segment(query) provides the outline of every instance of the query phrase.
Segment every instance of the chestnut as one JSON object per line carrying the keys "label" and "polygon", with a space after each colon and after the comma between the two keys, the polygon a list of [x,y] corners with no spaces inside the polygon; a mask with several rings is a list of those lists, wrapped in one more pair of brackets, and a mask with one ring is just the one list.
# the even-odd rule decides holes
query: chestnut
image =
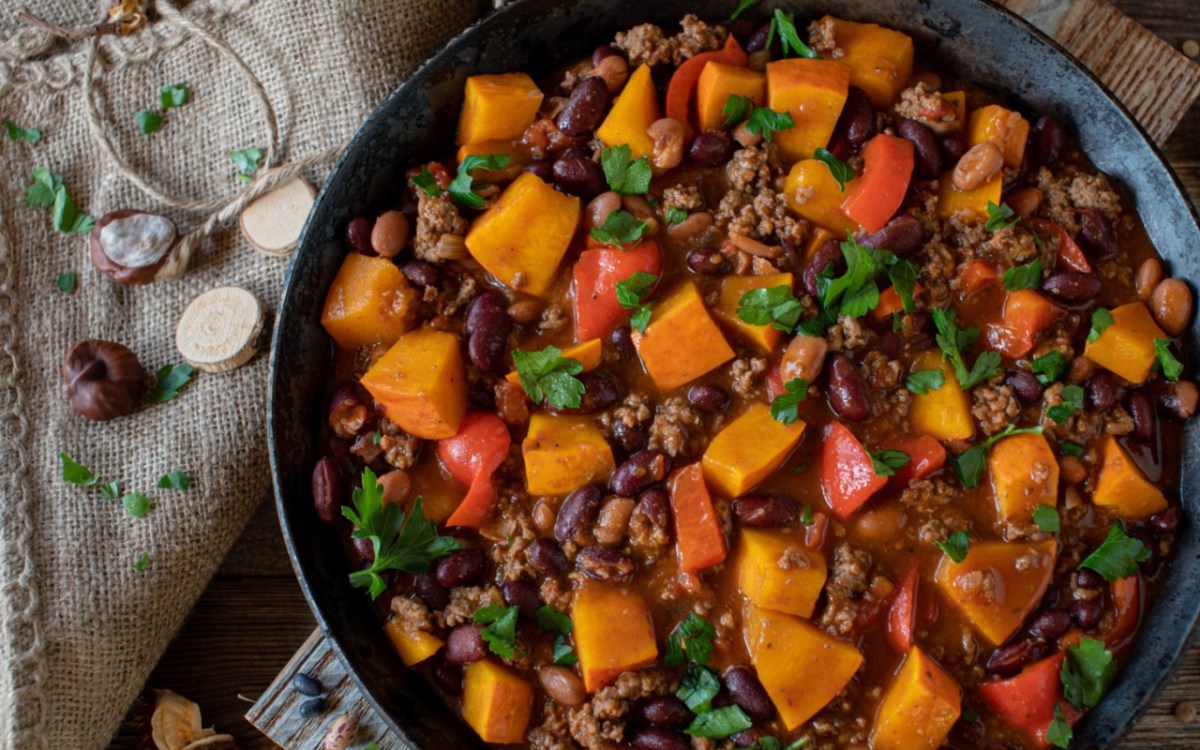
{"label": "chestnut", "polygon": [[99,340],[85,340],[76,344],[67,354],[61,367],[62,375],[67,384],[68,397],[74,409],[85,418],[99,421],[113,419],[133,412],[139,404],[146,389],[147,373],[135,354],[122,344]]}
{"label": "chestnut", "polygon": [[174,223],[164,216],[136,210],[125,209],[108,213],[97,221],[90,235],[91,259],[95,267],[114,281],[123,284],[147,284],[157,281],[178,278],[186,268],[187,260],[178,252],[179,234]]}

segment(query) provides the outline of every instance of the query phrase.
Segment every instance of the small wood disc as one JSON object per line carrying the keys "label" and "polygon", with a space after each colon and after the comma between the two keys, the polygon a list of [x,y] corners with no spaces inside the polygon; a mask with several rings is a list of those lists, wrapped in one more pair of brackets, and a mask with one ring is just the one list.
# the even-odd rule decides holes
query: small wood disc
{"label": "small wood disc", "polygon": [[239,223],[242,232],[247,241],[262,252],[273,255],[286,255],[294,249],[307,217],[314,202],[316,190],[309,182],[299,176],[284,183],[250,203],[242,212]]}
{"label": "small wood disc", "polygon": [[242,288],[229,286],[212,289],[197,296],[185,308],[176,328],[176,347],[185,360],[199,369],[210,372],[221,372],[233,369],[245,363],[255,354],[265,326],[266,312],[261,302],[250,292]]}

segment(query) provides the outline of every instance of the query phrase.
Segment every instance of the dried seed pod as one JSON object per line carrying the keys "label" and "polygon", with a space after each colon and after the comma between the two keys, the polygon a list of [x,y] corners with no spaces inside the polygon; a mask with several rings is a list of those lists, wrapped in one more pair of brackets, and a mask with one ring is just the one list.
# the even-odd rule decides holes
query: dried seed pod
{"label": "dried seed pod", "polygon": [[197,704],[169,690],[162,690],[157,693],[153,713],[151,717],[151,738],[157,750],[183,750],[193,742],[213,735],[212,730],[205,730],[201,725],[201,713]]}
{"label": "dried seed pod", "polygon": [[324,750],[347,750],[353,741],[358,727],[358,718],[352,714],[348,713],[335,718],[324,736],[323,745]]}
{"label": "dried seed pod", "polygon": [[68,397],[74,409],[83,416],[99,422],[132,413],[137,407],[145,391],[147,373],[135,354],[121,343],[96,340],[85,340],[76,344],[66,355],[61,369],[62,375],[67,384]]}
{"label": "dried seed pod", "polygon": [[120,210],[104,215],[95,225],[90,235],[91,257],[94,266],[119,284],[144,284],[177,278],[186,270],[187,259],[178,252],[179,233],[174,223],[166,217],[136,210]]}

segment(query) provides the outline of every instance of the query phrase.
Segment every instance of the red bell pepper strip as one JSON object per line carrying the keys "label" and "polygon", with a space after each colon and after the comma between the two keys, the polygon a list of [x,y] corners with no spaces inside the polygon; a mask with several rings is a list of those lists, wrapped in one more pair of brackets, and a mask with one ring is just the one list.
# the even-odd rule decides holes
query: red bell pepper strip
{"label": "red bell pepper strip", "polygon": [[447,520],[447,526],[461,526],[478,527],[487,522],[495,506],[496,493],[492,475],[506,458],[511,444],[511,437],[505,424],[497,415],[476,410],[465,416],[455,436],[437,442],[437,455],[443,467],[458,482],[469,487],[467,494]]}
{"label": "red bell pepper strip", "polygon": [[1075,710],[1063,698],[1060,675],[1065,653],[1061,651],[1028,666],[1015,676],[981,684],[977,690],[984,701],[998,717],[1025,733],[1031,740],[1041,746],[1047,746],[1046,734],[1053,719],[1055,706],[1060,707],[1067,722],[1073,726],[1084,715]]}
{"label": "red bell pepper strip", "polygon": [[1136,633],[1142,610],[1141,583],[1137,574],[1112,581],[1110,586],[1115,615],[1111,629],[1104,634],[1103,639],[1108,648],[1115,651],[1128,644],[1131,636]]}
{"label": "red bell pepper strip", "polygon": [[892,483],[903,487],[913,480],[927,477],[942,467],[946,463],[947,452],[939,441],[927,434],[898,442],[891,447],[910,456],[909,463],[897,470],[891,478]]}
{"label": "red bell pepper strip", "polygon": [[688,132],[688,139],[694,134],[692,108],[702,70],[709,61],[713,61],[736,67],[745,67],[748,63],[748,57],[731,33],[721,50],[702,53],[695,55],[681,64],[672,76],[668,86],[665,103],[666,116],[683,123]]}
{"label": "red bell pepper strip", "polygon": [[625,250],[589,241],[589,247],[580,256],[573,269],[573,306],[576,343],[595,338],[607,338],[614,329],[628,320],[632,312],[621,307],[616,295],[616,284],[628,278],[635,272],[644,272],[658,275],[662,267],[662,254],[658,244],[651,239]]}
{"label": "red bell pepper strip", "polygon": [[825,499],[834,515],[840,520],[845,520],[866,502],[870,497],[887,483],[887,477],[876,475],[870,455],[849,428],[839,422],[833,422],[827,428],[821,445],[820,464],[820,479]]}
{"label": "red bell pepper strip", "polygon": [[899,209],[903,202],[911,180],[914,166],[914,147],[912,142],[902,138],[885,134],[879,134],[866,143],[861,152],[864,162],[863,176],[852,180],[847,190],[848,194],[842,204],[842,210],[845,215],[863,227],[865,232],[875,232],[882,228]]}
{"label": "red bell pepper strip", "polygon": [[726,545],[720,522],[705,484],[701,464],[695,463],[675,470],[668,479],[668,486],[675,526],[680,569],[686,573],[695,573],[722,562],[726,556]]}
{"label": "red bell pepper strip", "polygon": [[1024,221],[1030,229],[1034,232],[1044,241],[1048,236],[1053,235],[1058,239],[1059,247],[1057,258],[1057,265],[1059,269],[1084,273],[1092,273],[1092,268],[1083,251],[1065,229],[1053,221],[1040,217],[1026,217]]}
{"label": "red bell pepper strip", "polygon": [[889,644],[897,654],[904,654],[908,652],[913,643],[913,634],[916,624],[917,602],[919,583],[919,569],[917,564],[913,561],[900,582],[888,610],[885,632]]}

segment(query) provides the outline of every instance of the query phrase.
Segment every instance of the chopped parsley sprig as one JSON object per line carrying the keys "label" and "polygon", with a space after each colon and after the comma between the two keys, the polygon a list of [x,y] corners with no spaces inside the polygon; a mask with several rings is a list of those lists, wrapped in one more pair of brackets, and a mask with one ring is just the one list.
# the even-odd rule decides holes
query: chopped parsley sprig
{"label": "chopped parsley sprig", "polygon": [[626,279],[617,282],[615,286],[617,300],[623,309],[635,311],[630,319],[631,326],[634,330],[644,333],[650,321],[652,313],[651,307],[644,301],[650,294],[658,278],[655,274],[639,271],[633,273]]}
{"label": "chopped parsley sprig", "polygon": [[746,129],[753,134],[761,135],[767,142],[771,141],[775,132],[791,128],[796,125],[789,113],[774,111],[767,107],[756,107],[746,122]]}
{"label": "chopped parsley sprig", "polygon": [[807,381],[801,378],[795,378],[784,383],[785,392],[777,396],[771,401],[769,409],[771,416],[782,424],[787,425],[794,423],[798,418],[799,405],[806,399],[808,386]]}
{"label": "chopped parsley sprig", "polygon": [[677,625],[668,636],[664,661],[667,666],[687,665],[676,694],[696,716],[684,731],[693,736],[719,739],[733,735],[750,727],[752,722],[742,709],[735,705],[713,709],[712,702],[720,690],[720,682],[715,672],[707,666],[712,657],[715,627],[693,612]]}
{"label": "chopped parsley sprig", "polygon": [[845,193],[845,186],[854,176],[854,172],[852,168],[827,149],[823,148],[817,148],[814,152],[814,158],[826,165],[830,172],[838,184],[840,193]]}
{"label": "chopped parsley sprig", "polygon": [[950,360],[961,388],[965,391],[1001,373],[1001,358],[999,353],[994,351],[982,352],[969,370],[966,366],[962,352],[973,344],[979,335],[979,329],[975,328],[959,329],[954,309],[933,309],[932,315],[937,331],[936,340],[945,357]]}
{"label": "chopped parsley sprig", "polygon": [[511,163],[511,157],[506,154],[495,154],[483,155],[473,154],[465,157],[459,166],[457,174],[448,186],[447,191],[455,202],[464,207],[478,209],[484,208],[486,204],[485,199],[474,191],[474,179],[471,172],[477,169],[492,171],[503,169]]}
{"label": "chopped parsley sprig", "polygon": [[652,172],[647,155],[636,160],[632,159],[630,146],[626,144],[606,148],[602,151],[600,160],[609,188],[618,193],[628,195],[644,195],[649,189],[652,176]]}
{"label": "chopped parsley sprig", "polygon": [[590,232],[591,238],[599,242],[624,250],[629,246],[638,243],[648,228],[646,224],[625,210],[619,210],[611,212],[601,226],[592,228]]}
{"label": "chopped parsley sprig", "polygon": [[1104,541],[1076,567],[1089,569],[1098,573],[1108,581],[1112,581],[1137,574],[1138,564],[1150,558],[1150,552],[1141,541],[1128,535],[1120,522],[1113,522]]}
{"label": "chopped parsley sprig", "polygon": [[473,624],[484,625],[481,635],[491,652],[504,659],[512,660],[516,651],[525,651],[516,643],[516,627],[519,610],[518,606],[488,605],[477,609],[472,616]]}
{"label": "chopped parsley sprig", "polygon": [[522,387],[529,398],[536,403],[545,401],[554,409],[579,408],[585,389],[584,384],[576,377],[584,368],[578,360],[561,356],[562,350],[552,345],[537,351],[513,350],[511,354]]}
{"label": "chopped parsley sprig", "polygon": [[754,325],[768,325],[788,333],[793,332],[803,310],[800,301],[794,296],[791,286],[786,284],[773,287],[766,287],[748,290],[739,299],[736,313],[741,321]]}
{"label": "chopped parsley sprig", "polygon": [[1042,434],[1044,428],[1040,425],[1026,428],[1019,428],[1010,423],[1004,430],[988,438],[981,443],[950,458],[951,468],[966,488],[973,488],[978,485],[986,458],[987,451],[995,443],[1005,438],[1019,434]]}

